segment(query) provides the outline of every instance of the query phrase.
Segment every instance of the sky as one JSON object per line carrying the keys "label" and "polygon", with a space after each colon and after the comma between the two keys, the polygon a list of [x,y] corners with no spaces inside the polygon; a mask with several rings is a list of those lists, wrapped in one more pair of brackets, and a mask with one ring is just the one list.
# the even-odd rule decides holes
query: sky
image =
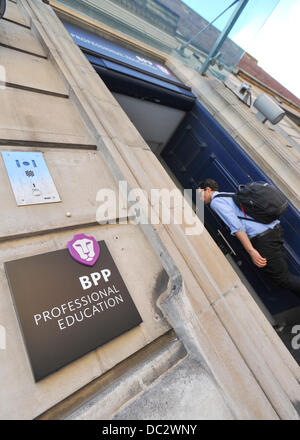
{"label": "sky", "polygon": [[[230,34],[231,39],[258,60],[258,65],[261,67],[295,95],[300,99],[300,53],[299,49],[300,39],[300,0],[249,0],[249,1]],[[183,2],[196,11],[208,21],[212,20],[228,6],[234,1],[232,0],[183,0]],[[221,17],[213,24],[222,31],[236,6],[233,6]]]}

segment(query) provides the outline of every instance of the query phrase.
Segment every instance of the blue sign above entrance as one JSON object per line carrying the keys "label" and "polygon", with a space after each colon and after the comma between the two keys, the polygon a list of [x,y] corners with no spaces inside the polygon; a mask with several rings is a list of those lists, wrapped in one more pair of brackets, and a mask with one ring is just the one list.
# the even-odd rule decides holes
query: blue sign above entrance
{"label": "blue sign above entrance", "polygon": [[158,62],[129,49],[118,45],[101,37],[67,22],[63,21],[63,23],[77,45],[84,49],[89,50],[102,56],[131,66],[132,67],[137,69],[168,80],[180,84],[180,81],[163,65],[158,63]]}

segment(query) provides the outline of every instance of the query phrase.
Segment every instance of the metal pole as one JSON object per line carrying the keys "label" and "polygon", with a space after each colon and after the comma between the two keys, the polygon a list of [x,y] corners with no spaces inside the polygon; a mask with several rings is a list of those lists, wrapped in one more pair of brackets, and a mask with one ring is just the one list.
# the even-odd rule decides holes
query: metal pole
{"label": "metal pole", "polygon": [[205,61],[200,70],[200,72],[202,75],[205,73],[209,66],[211,60],[217,53],[235,24],[244,9],[247,4],[249,0],[241,0],[240,4],[238,4],[235,10],[229,20],[224,29],[215,43],[213,47],[207,57]]}
{"label": "metal pole", "polygon": [[224,10],[214,19],[210,22],[202,29],[191,38],[187,43],[183,44],[180,48],[180,50],[184,50],[193,40],[203,32],[210,26],[220,17],[229,9],[240,0],[235,0],[233,3]]}

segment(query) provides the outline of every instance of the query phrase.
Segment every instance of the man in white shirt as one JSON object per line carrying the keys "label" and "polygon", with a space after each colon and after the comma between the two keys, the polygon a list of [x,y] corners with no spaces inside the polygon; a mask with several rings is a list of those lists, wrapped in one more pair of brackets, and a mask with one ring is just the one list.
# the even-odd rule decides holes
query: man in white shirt
{"label": "man in white shirt", "polygon": [[246,218],[253,219],[245,214],[235,203],[231,197],[222,197],[219,188],[218,183],[212,179],[206,179],[200,183],[198,189],[205,204],[210,204],[211,209],[218,214],[218,215],[229,228],[232,234],[238,238],[256,266],[268,275],[276,284],[293,292],[296,296],[300,298],[300,277],[290,273],[288,269],[283,242],[283,233],[279,219],[268,224],[264,224],[254,221],[245,220]]}

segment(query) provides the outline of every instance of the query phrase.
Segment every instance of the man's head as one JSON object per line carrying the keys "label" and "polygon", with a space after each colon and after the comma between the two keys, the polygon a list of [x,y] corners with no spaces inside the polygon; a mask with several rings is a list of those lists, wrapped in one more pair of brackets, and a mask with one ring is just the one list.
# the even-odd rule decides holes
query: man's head
{"label": "man's head", "polygon": [[207,204],[210,203],[212,196],[214,192],[219,190],[219,186],[217,182],[212,179],[208,178],[199,183],[198,190],[200,192],[202,199],[206,205]]}

